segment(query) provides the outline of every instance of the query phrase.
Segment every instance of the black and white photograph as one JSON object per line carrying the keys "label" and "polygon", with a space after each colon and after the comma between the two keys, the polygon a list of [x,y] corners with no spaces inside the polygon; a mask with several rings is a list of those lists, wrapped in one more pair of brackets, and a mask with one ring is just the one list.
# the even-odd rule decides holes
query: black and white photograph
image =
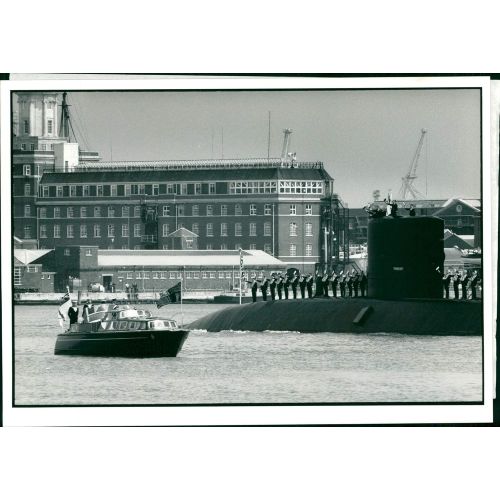
{"label": "black and white photograph", "polygon": [[[248,420],[269,423],[306,423],[419,421],[424,410],[443,412],[435,421],[482,421],[491,410],[492,366],[491,200],[489,166],[489,82],[483,78],[366,78],[347,82],[332,78],[148,79],[128,82],[125,77],[103,81],[19,81],[10,83],[8,116],[10,169],[2,167],[3,239],[9,230],[11,254],[3,257],[3,290],[4,346],[12,347],[12,409],[62,408],[125,409],[130,406],[171,413],[176,423],[192,410],[213,408],[226,424],[240,421],[223,415],[228,408],[248,409]],[[387,418],[387,404],[397,411]]]}

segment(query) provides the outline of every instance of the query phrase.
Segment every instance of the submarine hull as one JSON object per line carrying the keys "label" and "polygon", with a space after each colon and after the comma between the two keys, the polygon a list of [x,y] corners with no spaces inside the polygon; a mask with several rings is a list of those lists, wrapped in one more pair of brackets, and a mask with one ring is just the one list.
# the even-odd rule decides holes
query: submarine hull
{"label": "submarine hull", "polygon": [[303,333],[317,333],[321,332],[344,333],[392,333],[422,335],[482,335],[483,329],[482,302],[478,301],[458,301],[439,299],[415,299],[397,300],[362,298],[338,299],[324,298],[297,300],[264,301],[238,306],[231,306],[201,318],[190,324],[189,328],[215,332],[227,330],[246,331],[299,331]]}

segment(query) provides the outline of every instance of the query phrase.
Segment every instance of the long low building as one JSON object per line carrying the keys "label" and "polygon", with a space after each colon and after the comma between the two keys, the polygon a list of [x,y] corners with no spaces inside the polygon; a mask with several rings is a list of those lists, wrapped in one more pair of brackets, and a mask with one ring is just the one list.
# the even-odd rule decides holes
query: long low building
{"label": "long low building", "polygon": [[[186,290],[229,290],[239,287],[240,267],[240,252],[236,250],[221,250],[217,251],[197,250],[122,250],[116,249],[106,250],[100,249],[96,246],[67,246],[56,248],[54,257],[57,264],[56,289],[63,291],[68,284],[72,291],[87,290],[94,284],[100,284],[108,291],[125,291],[127,283],[131,288],[134,284],[139,291],[156,291],[171,287],[182,279]],[[268,276],[271,272],[286,272],[287,264],[260,250],[241,250],[241,256],[245,280],[255,273],[259,277]]]}

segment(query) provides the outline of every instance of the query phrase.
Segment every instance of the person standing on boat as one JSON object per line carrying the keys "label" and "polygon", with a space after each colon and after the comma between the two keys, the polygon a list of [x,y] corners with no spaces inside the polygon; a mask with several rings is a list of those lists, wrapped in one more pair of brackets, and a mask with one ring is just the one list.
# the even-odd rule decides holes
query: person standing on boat
{"label": "person standing on boat", "polygon": [[452,277],[453,281],[454,297],[454,299],[459,299],[459,291],[460,275],[458,271],[459,270],[453,270],[455,271]]}
{"label": "person standing on boat", "polygon": [[471,294],[471,298],[472,300],[476,300],[476,287],[479,280],[479,275],[477,271],[476,269],[471,276],[470,284]]}
{"label": "person standing on boat", "polygon": [[251,284],[252,301],[256,303],[257,297],[258,281],[255,275],[252,275],[252,279],[253,280],[249,281],[246,282]]}
{"label": "person standing on boat", "polygon": [[467,298],[467,288],[469,281],[469,277],[467,271],[464,270],[461,279],[462,296],[461,298],[462,300],[466,300]]}
{"label": "person standing on boat", "polygon": [[359,280],[361,296],[363,297],[366,295],[367,283],[367,277],[363,270],[361,273],[360,278]]}
{"label": "person standing on boat", "polygon": [[281,273],[280,274],[277,281],[277,291],[279,300],[282,300],[282,292],[284,284],[283,283],[283,277]]}
{"label": "person standing on boat", "polygon": [[452,277],[450,270],[448,270],[446,274],[442,278],[443,287],[444,293],[444,298],[449,299],[449,290],[450,284]]}
{"label": "person standing on boat", "polygon": [[294,271],[294,274],[290,281],[292,289],[293,297],[295,300],[297,297],[297,287],[299,278],[298,277],[296,273],[296,271]]}
{"label": "person standing on boat", "polygon": [[277,282],[275,273],[272,273],[271,277],[272,277],[269,285],[271,298],[272,301],[275,301],[276,295],[276,290]]}
{"label": "person standing on boat", "polygon": [[89,321],[89,317],[88,319],[89,313],[89,306],[87,302],[85,304],[84,302],[82,313],[82,319],[83,323],[88,323]]}
{"label": "person standing on boat", "polygon": [[291,283],[290,277],[287,274],[284,280],[284,285],[283,283],[285,300],[288,300],[289,296],[289,287]]}
{"label": "person standing on boat", "polygon": [[348,289],[348,296],[351,297],[352,297],[352,282],[351,277],[349,273],[347,273],[345,279],[346,285]]}
{"label": "person standing on boat", "polygon": [[88,314],[91,314],[95,312],[95,308],[90,298],[87,302],[88,306]]}
{"label": "person standing on boat", "polygon": [[303,299],[305,298],[306,280],[306,276],[302,274],[299,279],[299,286],[302,300]]}
{"label": "person standing on boat", "polygon": [[333,271],[330,279],[332,291],[332,295],[334,299],[335,298],[337,297],[337,290],[338,276],[335,271]]}
{"label": "person standing on boat", "polygon": [[346,283],[345,282],[345,278],[344,271],[342,270],[339,275],[339,284],[340,294],[341,298],[345,298],[345,287]]}
{"label": "person standing on boat", "polygon": [[354,295],[354,297],[358,297],[359,281],[359,277],[357,272],[353,270],[351,280],[352,278],[352,283]]}
{"label": "person standing on boat", "polygon": [[327,271],[325,269],[325,271],[322,278],[321,284],[323,292],[323,296],[328,297],[329,297],[328,289],[329,287],[329,275]]}
{"label": "person standing on boat", "polygon": [[262,295],[263,301],[267,301],[267,292],[269,285],[269,280],[266,276],[263,281],[261,286],[260,287]]}
{"label": "person standing on boat", "polygon": [[71,306],[68,310],[68,316],[70,324],[77,324],[78,322],[78,318],[79,310],[77,306],[77,300],[72,300],[71,302]]}
{"label": "person standing on boat", "polygon": [[309,274],[306,279],[306,286],[309,300],[313,298],[313,283],[314,279],[312,275],[313,274]]}
{"label": "person standing on boat", "polygon": [[316,287],[315,292],[315,297],[319,297],[323,296],[323,284],[322,277],[319,271],[320,270],[316,271],[316,276],[315,283]]}

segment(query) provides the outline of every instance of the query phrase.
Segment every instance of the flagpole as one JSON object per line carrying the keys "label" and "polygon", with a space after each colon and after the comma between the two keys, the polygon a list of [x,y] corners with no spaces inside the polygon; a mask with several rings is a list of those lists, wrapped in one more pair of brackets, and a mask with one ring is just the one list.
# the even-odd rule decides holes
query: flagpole
{"label": "flagpole", "polygon": [[184,286],[183,287],[184,279],[184,270],[185,268],[183,266],[183,273],[181,276],[181,323],[182,321],[181,327],[183,327],[184,323],[183,304]]}
{"label": "flagpole", "polygon": [[243,261],[242,250],[243,249],[239,248],[239,254],[240,258],[239,263],[240,261],[239,270],[239,303],[241,306],[242,302],[242,281],[243,265]]}

